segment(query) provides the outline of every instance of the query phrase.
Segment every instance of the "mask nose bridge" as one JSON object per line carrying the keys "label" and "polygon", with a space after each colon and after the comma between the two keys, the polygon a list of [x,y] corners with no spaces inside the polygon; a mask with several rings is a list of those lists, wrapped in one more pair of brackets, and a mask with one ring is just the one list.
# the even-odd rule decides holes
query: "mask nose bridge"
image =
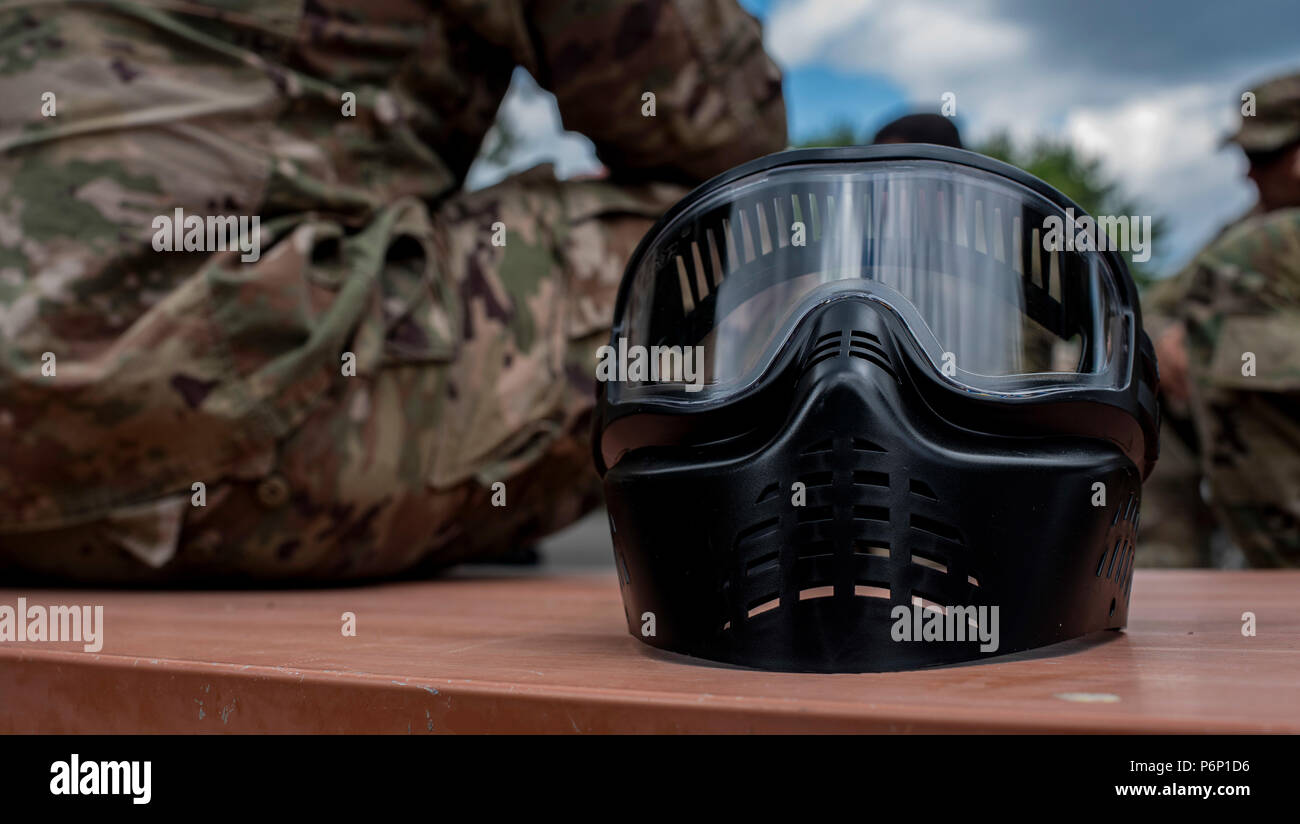
{"label": "mask nose bridge", "polygon": [[810,321],[810,327],[801,360],[797,394],[804,397],[829,380],[852,380],[856,376],[892,396],[890,400],[897,402],[903,366],[897,332],[884,316],[888,309],[859,298],[848,298],[831,302],[822,308]]}

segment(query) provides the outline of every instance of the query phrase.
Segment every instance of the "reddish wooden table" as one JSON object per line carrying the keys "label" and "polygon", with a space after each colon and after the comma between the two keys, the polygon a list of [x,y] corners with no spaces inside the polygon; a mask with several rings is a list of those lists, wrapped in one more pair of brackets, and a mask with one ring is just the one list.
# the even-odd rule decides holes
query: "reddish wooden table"
{"label": "reddish wooden table", "polygon": [[[0,732],[336,732],[879,731],[1300,732],[1300,572],[1138,571],[1129,630],[998,663],[910,673],[855,675],[771,674],[708,666],[653,652],[626,634],[617,588],[611,573],[497,575],[470,571],[444,580],[325,590],[218,592],[159,592],[72,590],[0,590],[0,604],[104,604],[106,641],[98,654],[67,644],[0,643]],[[342,637],[340,615],[356,613],[358,637]],[[1241,615],[1248,610],[1257,616],[1257,637],[1243,637]]]}

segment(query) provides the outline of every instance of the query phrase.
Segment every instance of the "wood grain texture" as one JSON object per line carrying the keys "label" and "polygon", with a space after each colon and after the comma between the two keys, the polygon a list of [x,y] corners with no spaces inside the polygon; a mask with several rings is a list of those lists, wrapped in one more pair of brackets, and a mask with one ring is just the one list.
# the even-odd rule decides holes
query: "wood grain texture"
{"label": "wood grain texture", "polygon": [[[1050,732],[1300,732],[1300,572],[1137,571],[1129,628],[993,663],[905,673],[850,675],[773,674],[718,667],[652,651],[628,635],[613,574],[515,575],[462,574],[446,579],[351,588],[282,591],[160,592],[75,590],[0,590],[0,604],[104,604],[105,644],[99,653],[86,653],[76,644],[0,643],[0,732],[701,732]],[[357,615],[358,636],[342,637],[340,615],[347,610]],[[1241,614],[1257,615],[1258,636],[1243,637]]]}

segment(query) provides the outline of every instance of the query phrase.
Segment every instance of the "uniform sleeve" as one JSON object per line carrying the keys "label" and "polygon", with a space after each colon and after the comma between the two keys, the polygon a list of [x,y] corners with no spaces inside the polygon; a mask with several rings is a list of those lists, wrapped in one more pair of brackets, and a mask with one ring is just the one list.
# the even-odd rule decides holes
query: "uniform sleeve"
{"label": "uniform sleeve", "polygon": [[[581,10],[569,0],[539,0],[526,4],[526,24],[535,65],[528,66],[540,82],[556,96],[565,127],[585,134],[595,144],[598,156],[616,178],[650,178],[695,183],[748,160],[786,147],[786,116],[779,69],[763,50],[760,24],[733,0],[612,0],[597,10]],[[653,116],[650,112],[648,93],[653,95]]]}

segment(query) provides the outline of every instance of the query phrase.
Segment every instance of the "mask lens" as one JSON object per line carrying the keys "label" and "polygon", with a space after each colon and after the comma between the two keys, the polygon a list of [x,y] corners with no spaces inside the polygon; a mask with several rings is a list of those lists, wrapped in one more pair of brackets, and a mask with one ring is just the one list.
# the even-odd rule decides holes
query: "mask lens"
{"label": "mask lens", "polygon": [[783,167],[737,180],[705,196],[666,225],[640,258],[614,333],[653,367],[610,390],[688,400],[740,392],[763,374],[804,315],[817,304],[851,295],[880,302],[898,315],[937,371],[949,380],[980,392],[1017,395],[1085,385],[1115,387],[1125,382],[1131,312],[1119,300],[1114,274],[1097,249],[1110,237],[1030,189],[992,173],[941,162],[916,160],[871,164],[867,169],[821,164]]}

